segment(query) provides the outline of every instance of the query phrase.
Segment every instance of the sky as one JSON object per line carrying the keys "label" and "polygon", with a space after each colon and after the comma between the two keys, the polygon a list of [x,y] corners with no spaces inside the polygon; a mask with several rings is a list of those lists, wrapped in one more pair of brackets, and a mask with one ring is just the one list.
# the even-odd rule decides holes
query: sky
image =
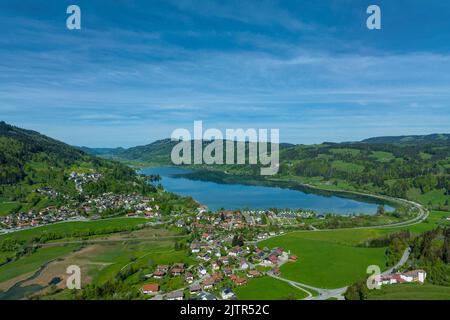
{"label": "sky", "polygon": [[[204,128],[232,129],[243,128],[279,129],[281,142],[312,144],[327,141],[353,141],[375,136],[438,133],[450,133],[450,2],[439,0],[385,0],[257,1],[235,0],[208,1],[204,0],[127,1],[32,0],[10,1],[0,0],[0,120],[29,129],[33,129],[73,145],[96,147],[127,147],[146,144],[158,139],[170,137],[173,130],[183,127],[193,132],[193,121],[202,120]],[[381,30],[370,30],[366,27],[367,7],[376,3],[381,9]],[[69,30],[66,26],[67,6],[77,4],[81,10],[81,30]]]}

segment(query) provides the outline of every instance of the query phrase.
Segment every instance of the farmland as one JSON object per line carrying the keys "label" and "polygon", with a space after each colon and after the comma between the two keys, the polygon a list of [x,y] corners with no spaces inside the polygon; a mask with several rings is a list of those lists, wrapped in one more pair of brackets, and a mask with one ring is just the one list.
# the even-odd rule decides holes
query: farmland
{"label": "farmland", "polygon": [[169,264],[177,262],[189,262],[184,251],[174,251],[172,241],[153,241],[151,242],[127,243],[117,242],[119,243],[97,244],[85,247],[81,250],[68,255],[57,261],[52,262],[43,270],[39,276],[32,280],[27,282],[26,285],[38,284],[43,285],[47,284],[53,277],[57,276],[63,279],[66,277],[66,268],[70,265],[78,265],[81,270],[83,286],[89,283],[95,283],[100,284],[110,279],[126,266],[133,264],[139,264],[144,271],[154,264]]}
{"label": "farmland", "polygon": [[281,268],[282,277],[299,282],[323,288],[336,288],[345,286],[363,277],[366,273],[367,265],[379,265],[381,269],[385,268],[385,248],[368,248],[357,246],[369,239],[379,237],[389,233],[407,229],[414,233],[422,232],[433,229],[440,224],[449,224],[445,219],[448,213],[433,210],[424,222],[406,227],[362,229],[351,229],[315,231],[304,231],[294,232],[260,242],[259,247],[281,247],[285,250],[289,250],[299,257],[298,261],[284,264]]}
{"label": "farmland", "polygon": [[113,219],[108,219],[84,222],[85,221],[78,221],[58,223],[49,225],[20,231],[9,234],[0,235],[0,240],[7,238],[13,238],[28,241],[35,237],[45,234],[52,233],[63,236],[79,231],[89,231],[94,232],[106,228],[133,227],[149,221],[143,218],[115,218]]}
{"label": "farmland", "polygon": [[239,287],[234,290],[240,300],[245,300],[259,299],[262,300],[283,300],[304,299],[307,295],[306,293],[294,287],[287,283],[268,277],[263,277],[250,280],[247,286]]}
{"label": "farmland", "polygon": [[263,242],[259,245],[270,247],[281,247],[285,250],[289,250],[300,258],[295,262],[291,262],[284,264],[281,268],[282,276],[288,279],[322,288],[336,288],[345,286],[365,275],[367,266],[372,265],[385,266],[385,248],[362,248],[349,245],[339,244],[332,241],[322,240],[314,240],[302,238],[302,233],[294,233],[286,236],[272,239]]}
{"label": "farmland", "polygon": [[4,265],[0,267],[0,283],[2,283],[28,273],[36,271],[42,266],[50,261],[61,257],[77,249],[79,247],[71,244],[66,246],[55,247],[49,248],[44,248],[38,249],[35,253],[12,262]]}

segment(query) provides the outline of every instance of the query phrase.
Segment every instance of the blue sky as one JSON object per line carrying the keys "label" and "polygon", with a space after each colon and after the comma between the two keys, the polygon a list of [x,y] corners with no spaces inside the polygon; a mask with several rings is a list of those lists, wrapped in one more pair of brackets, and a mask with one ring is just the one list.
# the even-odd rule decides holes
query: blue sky
{"label": "blue sky", "polygon": [[[450,132],[450,2],[438,0],[304,1],[205,1],[181,0],[151,1],[33,1],[23,0],[14,2],[2,0],[0,4],[0,119],[16,125],[37,130],[71,144],[98,147],[131,146],[145,144],[160,138],[170,137],[171,131],[179,127],[192,130],[193,120],[203,120],[205,128],[280,128],[280,140],[285,142],[304,143],[357,140],[373,136]],[[366,7],[371,4],[380,5],[382,12],[382,30],[371,31],[366,28]],[[79,4],[82,14],[82,30],[69,31],[66,27],[66,7],[71,4]]]}

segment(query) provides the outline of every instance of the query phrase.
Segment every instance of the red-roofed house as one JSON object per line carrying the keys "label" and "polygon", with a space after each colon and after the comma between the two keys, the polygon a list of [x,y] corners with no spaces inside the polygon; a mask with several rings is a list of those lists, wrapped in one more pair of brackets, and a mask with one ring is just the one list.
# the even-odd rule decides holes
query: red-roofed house
{"label": "red-roofed house", "polygon": [[145,294],[153,294],[158,292],[159,290],[159,285],[155,283],[149,283],[151,284],[146,284],[142,286],[141,291]]}

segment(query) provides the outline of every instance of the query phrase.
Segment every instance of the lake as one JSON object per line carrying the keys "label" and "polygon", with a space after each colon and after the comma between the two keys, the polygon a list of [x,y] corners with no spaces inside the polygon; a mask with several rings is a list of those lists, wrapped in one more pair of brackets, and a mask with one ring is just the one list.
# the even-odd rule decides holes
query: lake
{"label": "lake", "polygon": [[[312,210],[318,213],[349,214],[372,214],[376,213],[377,207],[380,202],[373,200],[362,201],[343,196],[316,194],[312,191],[306,192],[285,188],[270,186],[257,186],[237,183],[227,184],[209,181],[188,179],[185,175],[193,171],[186,169],[172,167],[143,168],[141,172],[145,174],[159,174],[162,178],[161,183],[167,191],[186,196],[190,196],[200,203],[207,206],[210,210],[216,210],[223,208],[231,210],[248,208],[253,209],[285,208],[296,209]],[[385,205],[386,211],[394,210],[391,206]]]}

